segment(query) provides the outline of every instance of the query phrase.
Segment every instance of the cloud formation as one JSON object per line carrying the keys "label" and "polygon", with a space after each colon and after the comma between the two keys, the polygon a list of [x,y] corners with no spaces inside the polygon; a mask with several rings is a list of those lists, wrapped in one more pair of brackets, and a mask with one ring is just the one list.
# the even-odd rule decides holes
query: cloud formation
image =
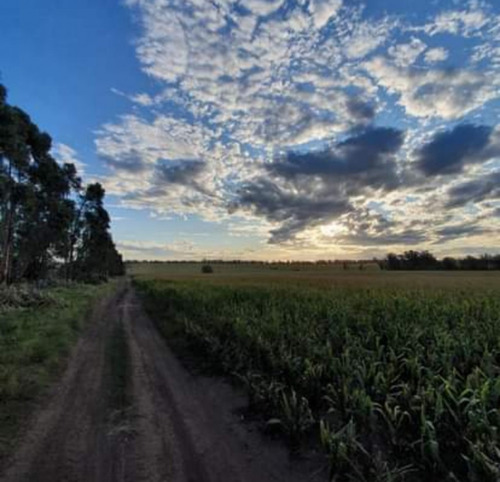
{"label": "cloud formation", "polygon": [[[247,226],[285,249],[309,247],[318,250],[334,243],[345,246],[393,246],[453,239],[449,233],[466,218],[471,228],[462,235],[487,236],[483,214],[499,208],[485,204],[498,201],[496,182],[500,152],[500,131],[495,125],[500,89],[500,27],[496,21],[499,6],[488,1],[440,2],[420,16],[390,12],[373,14],[372,6],[338,0],[125,0],[139,25],[134,48],[144,74],[152,78],[156,87],[147,92],[123,94],[117,85],[115,91],[131,100],[131,111],[103,125],[97,134],[96,147],[111,173],[104,181],[108,190],[127,206],[160,214],[194,215],[211,222],[232,223],[231,233],[244,233]],[[460,210],[475,202],[475,215]]]}
{"label": "cloud formation", "polygon": [[493,129],[488,126],[481,126],[470,124],[461,124],[449,131],[436,133],[431,140],[417,151],[417,164],[419,169],[428,176],[454,174],[462,172],[466,164],[474,163],[478,163],[500,154],[500,146],[490,146],[490,140]]}

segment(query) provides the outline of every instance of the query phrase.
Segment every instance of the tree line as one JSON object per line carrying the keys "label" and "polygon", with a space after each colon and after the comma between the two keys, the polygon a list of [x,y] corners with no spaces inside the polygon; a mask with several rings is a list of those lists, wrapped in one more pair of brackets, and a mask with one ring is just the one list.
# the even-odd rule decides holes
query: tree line
{"label": "tree line", "polygon": [[0,83],[0,284],[9,284],[21,280],[36,281],[54,274],[67,280],[92,281],[105,280],[108,276],[121,275],[124,271],[124,265],[110,234],[110,217],[103,204],[105,192],[99,182],[83,186],[74,164],[67,163],[60,165],[51,154],[52,140],[48,134],[40,130],[25,111],[7,102],[7,89]]}
{"label": "tree line", "polygon": [[500,255],[491,255],[485,254],[479,257],[469,256],[462,258],[445,257],[439,260],[429,251],[417,251],[412,250],[399,254],[389,253],[385,259],[378,262],[381,269],[394,270],[500,270]]}

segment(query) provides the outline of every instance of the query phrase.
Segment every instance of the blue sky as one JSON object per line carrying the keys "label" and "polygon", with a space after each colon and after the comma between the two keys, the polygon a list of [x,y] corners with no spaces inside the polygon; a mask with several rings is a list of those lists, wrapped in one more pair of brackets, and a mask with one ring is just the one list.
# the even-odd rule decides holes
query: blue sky
{"label": "blue sky", "polygon": [[492,0],[407,1],[401,0],[91,0],[67,2],[59,0],[2,0],[0,7],[0,78],[9,90],[9,101],[25,109],[54,138],[54,155],[62,161],[75,161],[88,182],[97,180],[105,186],[114,236],[125,257],[157,259],[214,257],[260,259],[364,258],[409,248],[427,248],[439,254],[497,252],[500,227],[500,27],[500,5]]}

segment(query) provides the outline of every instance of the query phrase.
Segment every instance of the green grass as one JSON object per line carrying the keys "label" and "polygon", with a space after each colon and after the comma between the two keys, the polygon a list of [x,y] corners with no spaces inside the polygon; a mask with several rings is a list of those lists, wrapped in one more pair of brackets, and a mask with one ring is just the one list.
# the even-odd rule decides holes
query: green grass
{"label": "green grass", "polygon": [[86,320],[89,311],[95,300],[113,289],[113,284],[99,286],[77,285],[66,288],[47,289],[44,295],[51,302],[35,308],[31,307],[0,311],[0,459],[7,454],[13,443],[23,420],[33,408],[33,403],[55,379],[61,372],[71,348],[77,340]]}
{"label": "green grass", "polygon": [[208,279],[200,277],[162,274],[160,281],[152,279],[159,274],[145,271],[135,279],[149,310],[166,336],[182,336],[192,349],[218,370],[235,376],[247,386],[251,406],[273,421],[295,446],[313,437],[320,443],[330,463],[332,479],[362,481],[421,480],[498,481],[500,476],[499,430],[500,426],[500,278],[489,273],[396,273],[381,273],[368,277],[362,273],[355,279],[332,274],[318,282],[317,276],[306,276],[298,282],[291,276],[277,283],[249,274]]}

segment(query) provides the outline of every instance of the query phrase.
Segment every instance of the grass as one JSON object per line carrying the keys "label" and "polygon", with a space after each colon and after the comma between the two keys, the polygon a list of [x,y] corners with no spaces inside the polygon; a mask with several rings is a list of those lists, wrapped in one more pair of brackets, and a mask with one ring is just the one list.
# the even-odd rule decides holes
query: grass
{"label": "grass", "polygon": [[280,428],[295,447],[313,438],[321,446],[331,466],[331,480],[370,481],[415,480],[492,482],[500,479],[499,429],[500,425],[500,278],[497,273],[349,273],[342,272],[283,276],[278,283],[272,275],[260,272],[232,274],[206,277],[180,271],[169,273],[169,265],[148,274],[147,270],[137,273],[136,282],[150,312],[166,336],[180,336],[215,369],[235,376],[246,385],[251,406]]}
{"label": "grass", "polygon": [[96,299],[113,289],[113,284],[105,286],[79,285],[49,289],[36,295],[50,301],[33,307],[28,302],[23,304],[28,307],[10,308],[0,311],[0,459],[4,457],[12,447],[14,441],[19,431],[23,420],[33,408],[33,403],[60,374],[69,353],[84,326],[89,311]]}

